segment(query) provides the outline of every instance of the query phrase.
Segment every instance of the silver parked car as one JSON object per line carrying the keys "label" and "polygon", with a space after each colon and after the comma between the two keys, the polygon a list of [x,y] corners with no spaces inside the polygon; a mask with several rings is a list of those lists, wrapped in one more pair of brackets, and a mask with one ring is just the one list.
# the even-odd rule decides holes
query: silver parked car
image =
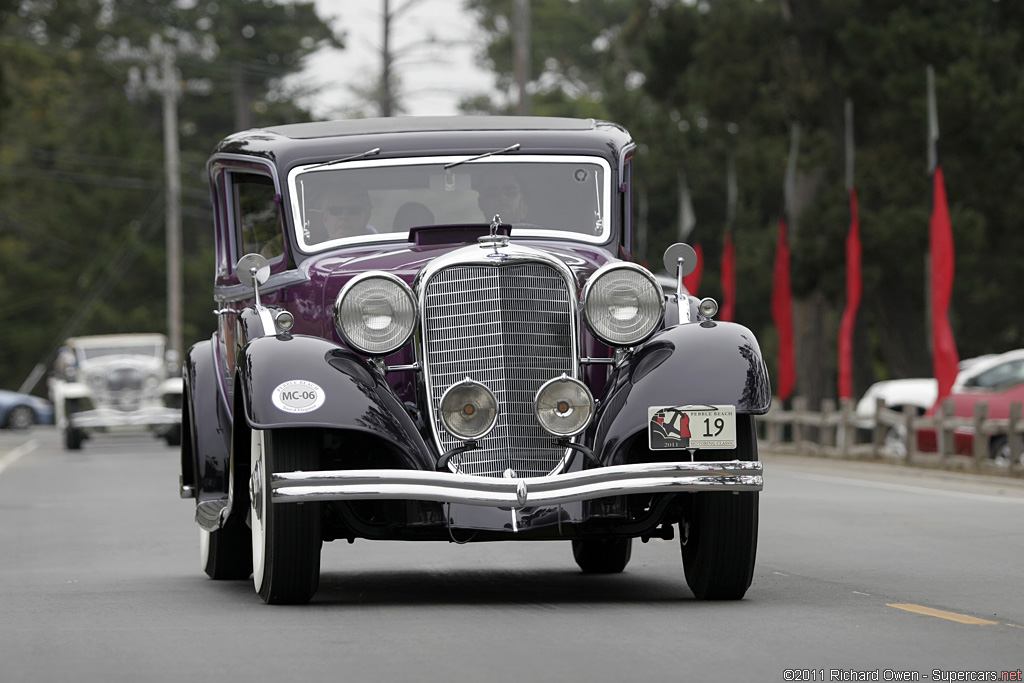
{"label": "silver parked car", "polygon": [[131,431],[150,431],[175,447],[180,444],[182,382],[179,359],[175,353],[166,351],[166,337],[161,334],[120,334],[75,337],[68,339],[58,355],[53,374],[49,381],[49,393],[55,409],[57,427],[63,431],[65,447],[70,450],[80,450],[83,441],[92,434]]}

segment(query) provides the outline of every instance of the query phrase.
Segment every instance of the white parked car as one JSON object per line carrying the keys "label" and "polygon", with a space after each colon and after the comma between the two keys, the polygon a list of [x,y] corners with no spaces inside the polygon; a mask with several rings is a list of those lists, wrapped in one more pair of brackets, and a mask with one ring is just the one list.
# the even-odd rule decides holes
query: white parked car
{"label": "white parked car", "polygon": [[63,431],[65,447],[70,450],[80,450],[83,441],[93,434],[129,431],[150,431],[175,447],[180,444],[182,382],[177,354],[167,351],[165,335],[160,334],[121,334],[76,337],[68,339],[59,354],[49,384],[50,397],[55,409],[57,427]]}
{"label": "white parked car", "polygon": [[883,399],[885,408],[896,411],[902,411],[905,406],[911,406],[917,410],[918,414],[922,414],[934,404],[938,394],[937,381],[933,378],[909,378],[879,381],[871,385],[856,405],[855,414],[858,426],[867,429],[873,428],[878,398]]}

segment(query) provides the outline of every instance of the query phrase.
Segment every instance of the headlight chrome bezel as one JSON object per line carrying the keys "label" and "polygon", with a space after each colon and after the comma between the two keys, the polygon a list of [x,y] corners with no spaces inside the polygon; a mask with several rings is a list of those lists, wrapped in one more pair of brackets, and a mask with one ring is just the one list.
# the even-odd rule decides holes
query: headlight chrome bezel
{"label": "headlight chrome bezel", "polygon": [[[585,324],[592,334],[605,344],[616,347],[629,347],[644,342],[656,332],[664,316],[665,306],[663,290],[654,275],[641,266],[628,262],[615,262],[600,267],[584,285],[580,306]],[[637,290],[637,302],[638,314],[646,307],[650,309],[650,313],[634,331],[625,330],[617,331],[609,328],[605,321],[609,317],[606,313],[600,320],[594,307],[602,306],[601,300],[608,295],[601,288],[617,282],[628,289],[630,278],[641,285],[642,290]]]}
{"label": "headlight chrome bezel", "polygon": [[[406,345],[416,330],[418,319],[416,300],[411,288],[403,279],[384,271],[371,271],[353,277],[341,290],[335,300],[334,307],[334,320],[336,329],[345,343],[354,349],[369,356],[381,357],[391,354]],[[366,299],[359,300],[353,298],[361,295],[365,296],[364,291],[371,280],[380,280],[380,286],[389,288],[392,295],[399,298],[388,301],[392,316],[391,321],[384,329],[388,327],[395,328],[391,335],[379,335],[377,340],[372,339],[366,324]],[[394,320],[397,316],[393,304],[403,298],[408,311],[398,311],[398,315],[407,313],[407,319],[395,324]],[[344,317],[350,315],[359,317],[359,324],[354,325],[352,318]],[[351,305],[355,306],[354,310],[349,309]]]}

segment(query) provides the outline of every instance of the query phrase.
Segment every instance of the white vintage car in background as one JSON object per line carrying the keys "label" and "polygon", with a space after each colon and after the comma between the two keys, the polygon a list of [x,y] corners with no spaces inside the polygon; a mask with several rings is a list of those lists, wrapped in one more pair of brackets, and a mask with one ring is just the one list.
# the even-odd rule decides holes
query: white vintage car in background
{"label": "white vintage car in background", "polygon": [[180,444],[182,382],[178,354],[167,350],[165,336],[161,334],[117,334],[69,338],[58,355],[49,384],[49,393],[55,409],[57,427],[63,431],[65,448],[79,450],[84,440],[94,433],[107,433],[149,431],[174,447]]}

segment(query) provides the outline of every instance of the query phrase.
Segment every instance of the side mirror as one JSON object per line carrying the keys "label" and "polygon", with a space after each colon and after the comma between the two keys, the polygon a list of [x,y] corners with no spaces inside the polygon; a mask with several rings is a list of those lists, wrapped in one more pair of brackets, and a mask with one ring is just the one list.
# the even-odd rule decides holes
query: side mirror
{"label": "side mirror", "polygon": [[697,256],[695,250],[690,245],[683,243],[677,243],[668,247],[664,254],[663,260],[666,270],[676,278],[676,301],[681,300],[683,287],[681,279],[694,271],[697,265]]}
{"label": "side mirror", "polygon": [[241,257],[236,265],[236,271],[241,282],[247,286],[256,287],[263,284],[269,279],[270,273],[270,268],[268,260],[260,254],[254,253],[250,253]]}
{"label": "side mirror", "polygon": [[241,283],[247,286],[253,287],[257,306],[260,306],[259,294],[258,287],[266,283],[270,276],[270,266],[268,260],[260,254],[252,253],[244,255],[240,258],[236,265],[236,272]]}

